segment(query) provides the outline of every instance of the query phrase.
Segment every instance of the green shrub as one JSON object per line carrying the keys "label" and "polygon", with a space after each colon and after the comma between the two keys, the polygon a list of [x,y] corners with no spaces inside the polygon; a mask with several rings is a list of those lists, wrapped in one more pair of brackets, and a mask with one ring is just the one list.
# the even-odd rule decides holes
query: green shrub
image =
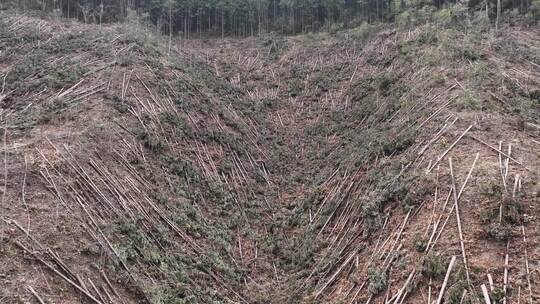
{"label": "green shrub", "polygon": [[462,302],[462,300],[463,294],[466,289],[466,284],[463,282],[459,282],[449,287],[446,298],[445,304],[470,304],[471,302],[470,300],[467,295]]}
{"label": "green shrub", "polygon": [[500,242],[506,243],[507,241],[511,239],[512,235],[512,229],[511,225],[504,223],[494,222],[496,223],[491,223],[486,229],[486,231],[490,237]]}
{"label": "green shrub", "polygon": [[502,304],[505,294],[503,289],[501,288],[494,288],[494,290],[490,292],[491,303],[494,304]]}
{"label": "green shrub", "polygon": [[[462,303],[463,292],[468,289],[468,285],[466,277],[466,272],[465,268],[461,262],[455,267],[455,269],[452,274],[451,284],[448,288],[445,304],[470,304],[471,302],[469,296],[467,296]],[[468,293],[470,296],[470,291]]]}
{"label": "green shrub", "polygon": [[540,0],[533,0],[531,4],[529,9],[530,19],[532,23],[536,23],[540,21]]}
{"label": "green shrub", "polygon": [[441,9],[437,10],[434,15],[434,22],[445,27],[452,27],[461,29],[465,29],[468,26],[467,21],[469,20],[467,7],[460,4],[455,4]]}
{"label": "green shrub", "polygon": [[153,304],[188,304],[197,303],[196,298],[188,292],[186,288],[180,286],[176,288],[173,288],[165,286],[160,286],[158,287],[153,287],[146,291],[149,296],[149,301]]}
{"label": "green shrub", "polygon": [[383,154],[387,156],[400,154],[401,153],[414,144],[415,140],[415,132],[408,132],[403,134],[398,135],[395,139],[386,141],[382,146]]}
{"label": "green shrub", "polygon": [[377,82],[378,89],[382,92],[382,93],[385,97],[388,94],[393,84],[397,81],[397,77],[395,75],[391,74],[382,74],[378,77]]}
{"label": "green shrub", "polygon": [[45,103],[38,113],[37,124],[44,124],[49,122],[55,117],[60,117],[58,114],[65,109],[68,105],[66,101],[62,98],[55,98]]}
{"label": "green shrub", "polygon": [[110,103],[114,109],[121,113],[127,113],[129,110],[129,106],[126,102],[122,101],[120,97],[117,95],[113,95],[107,94],[106,93],[105,98],[110,101]]}
{"label": "green shrub", "polygon": [[413,238],[413,246],[417,252],[421,253],[424,252],[427,248],[427,241],[426,239],[419,236],[420,235],[415,235]]}
{"label": "green shrub", "polygon": [[405,28],[411,25],[411,13],[410,15],[409,11],[404,11],[396,16],[395,20],[398,27],[403,28]]}
{"label": "green shrub", "polygon": [[46,76],[47,84],[50,87],[54,89],[60,89],[74,84],[79,81],[82,76],[85,72],[85,69],[79,66],[71,66],[64,69],[55,70]]}
{"label": "green shrub", "polygon": [[125,54],[118,56],[118,58],[116,60],[116,64],[117,64],[122,67],[126,67],[131,65],[134,63],[135,59],[135,57],[130,53],[126,54]]}
{"label": "green shrub", "polygon": [[368,288],[369,293],[373,295],[376,295],[383,291],[387,289],[388,285],[388,276],[387,272],[381,269],[373,268],[369,268],[368,271],[368,279],[369,283]]}
{"label": "green shrub", "polygon": [[138,139],[142,142],[143,146],[152,151],[153,152],[158,154],[163,152],[166,148],[166,144],[159,138],[156,136],[149,134],[145,131],[143,131],[138,134]]}
{"label": "green shrub", "polygon": [[421,273],[423,277],[433,279],[438,279],[444,276],[447,266],[442,257],[435,253],[430,253],[422,260]]}
{"label": "green shrub", "polygon": [[26,58],[20,63],[14,66],[12,70],[8,74],[6,78],[6,84],[8,85],[7,89],[26,89],[35,85],[40,85],[42,82],[36,83],[29,83],[28,78],[35,76],[43,76],[43,74],[46,69],[46,56],[42,52],[38,52]]}
{"label": "green shrub", "polygon": [[364,235],[369,235],[377,230],[382,227],[383,222],[382,218],[380,201],[378,199],[373,201],[368,201],[363,203],[361,215],[363,219],[364,225]]}
{"label": "green shrub", "polygon": [[[522,203],[517,199],[508,196],[501,193],[502,189],[499,187],[493,187],[486,192],[485,189],[483,194],[496,200],[496,202],[489,206],[478,211],[478,215],[480,220],[483,225],[485,233],[491,238],[500,242],[505,243],[512,238],[512,231],[514,227],[523,223],[523,214],[524,212]],[[500,218],[501,212],[501,204],[500,200],[502,200],[502,218]]]}
{"label": "green shrub", "polygon": [[53,55],[64,54],[70,54],[77,51],[88,51],[96,45],[90,42],[92,38],[82,33],[71,33],[54,40],[50,44],[46,44],[43,49],[49,54]]}

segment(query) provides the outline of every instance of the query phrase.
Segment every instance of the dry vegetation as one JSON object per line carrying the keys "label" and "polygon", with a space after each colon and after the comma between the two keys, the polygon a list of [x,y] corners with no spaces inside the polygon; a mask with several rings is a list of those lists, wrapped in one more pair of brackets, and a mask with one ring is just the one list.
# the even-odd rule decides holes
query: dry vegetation
{"label": "dry vegetation", "polygon": [[95,26],[4,14],[0,20],[0,85],[3,175],[0,232],[0,303],[9,303],[253,303],[482,303],[488,295],[493,303],[535,303],[539,301],[540,228],[538,221],[540,150],[540,28],[505,27],[495,35],[478,23],[471,27],[453,23],[427,24],[408,30],[369,25],[333,34],[314,34],[284,38],[272,36],[248,39],[178,42],[169,51],[162,40],[135,25]]}

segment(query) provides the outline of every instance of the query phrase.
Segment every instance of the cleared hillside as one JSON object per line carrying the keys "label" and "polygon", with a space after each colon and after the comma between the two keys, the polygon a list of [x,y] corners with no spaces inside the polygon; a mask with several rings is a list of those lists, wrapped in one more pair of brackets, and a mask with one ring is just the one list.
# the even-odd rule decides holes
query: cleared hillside
{"label": "cleared hillside", "polygon": [[[538,289],[539,230],[540,106],[540,28],[502,27],[497,35],[475,24],[473,28],[452,22],[401,29],[369,25],[332,34],[203,41],[175,42],[169,53],[166,44],[146,29],[132,24],[99,27],[5,14],[0,21],[0,62],[3,148],[2,245],[0,251],[0,302],[13,303],[35,301],[39,295],[47,303],[421,303],[437,300],[440,292],[447,303],[482,303],[481,284],[490,289],[488,275],[493,278],[492,302],[531,303],[540,300]],[[443,291],[442,285],[452,256],[456,257]]]}

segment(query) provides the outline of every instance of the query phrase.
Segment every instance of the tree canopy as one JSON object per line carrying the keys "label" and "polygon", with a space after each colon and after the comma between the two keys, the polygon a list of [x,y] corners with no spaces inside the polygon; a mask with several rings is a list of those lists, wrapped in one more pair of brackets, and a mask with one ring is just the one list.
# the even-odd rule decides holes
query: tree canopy
{"label": "tree canopy", "polygon": [[[245,36],[274,31],[286,34],[294,34],[304,32],[326,30],[357,25],[363,22],[393,21],[405,10],[430,8],[436,10],[455,3],[459,0],[0,0],[0,6],[15,6],[22,9],[35,9],[56,12],[64,17],[80,19],[85,22],[113,22],[120,21],[128,17],[130,12],[134,12],[139,16],[144,16],[167,34],[181,35],[187,38],[199,34]],[[497,12],[497,4],[503,11],[511,11],[518,14],[532,14],[535,20],[540,16],[540,0],[501,0],[465,0],[461,4],[473,9],[486,11],[491,20],[495,20]]]}

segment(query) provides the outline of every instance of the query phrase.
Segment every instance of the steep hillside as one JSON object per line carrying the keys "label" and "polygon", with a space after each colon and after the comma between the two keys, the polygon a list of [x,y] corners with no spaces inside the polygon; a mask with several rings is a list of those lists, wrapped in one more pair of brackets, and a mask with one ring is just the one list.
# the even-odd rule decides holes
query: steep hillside
{"label": "steep hillside", "polygon": [[449,22],[406,29],[369,25],[333,34],[178,42],[169,50],[160,38],[136,24],[101,27],[4,14],[0,20],[0,66],[4,173],[1,209],[0,302],[21,303],[38,300],[54,303],[431,303],[441,297],[447,303],[484,303],[481,287],[484,283],[493,303],[534,303],[538,300],[539,235],[540,101],[540,28],[502,27],[496,35],[481,25],[471,26]]}
{"label": "steep hillside", "polygon": [[242,301],[243,285],[252,273],[272,273],[270,264],[262,262],[250,266],[250,261],[266,254],[254,245],[264,232],[264,224],[271,217],[272,187],[264,161],[267,153],[261,138],[267,128],[242,92],[214,75],[208,67],[189,53],[174,50],[170,59],[149,33],[127,26],[104,28],[68,24],[25,17],[10,17],[2,21],[3,119],[4,152],[7,191],[3,198],[2,213],[7,220],[3,227],[5,244],[2,248],[2,298],[9,302],[30,297],[24,289],[31,286],[50,301],[66,303],[87,299],[72,287],[93,295],[93,302],[117,301],[162,303],[207,302],[221,300]]}
{"label": "steep hillside", "polygon": [[420,303],[437,297],[452,255],[458,257],[445,294],[446,303],[460,303],[464,290],[469,290],[463,301],[477,302],[476,294],[489,275],[494,279],[492,301],[501,302],[504,288],[511,301],[536,299],[534,261],[538,255],[538,226],[534,223],[538,213],[539,115],[540,38],[538,28],[506,28],[496,36],[478,27],[462,32],[457,26],[447,24],[440,26],[427,25],[411,30],[400,30],[367,26],[334,35],[310,35],[287,39],[274,38],[216,44],[208,53],[221,54],[215,59],[223,65],[221,73],[232,67],[227,78],[245,88],[254,102],[270,104],[270,116],[283,140],[278,146],[292,148],[288,155],[292,164],[270,170],[284,178],[280,187],[287,214],[280,248],[290,248],[276,255],[289,279],[281,286],[287,298],[294,294],[308,302],[357,303],[369,302]]}

